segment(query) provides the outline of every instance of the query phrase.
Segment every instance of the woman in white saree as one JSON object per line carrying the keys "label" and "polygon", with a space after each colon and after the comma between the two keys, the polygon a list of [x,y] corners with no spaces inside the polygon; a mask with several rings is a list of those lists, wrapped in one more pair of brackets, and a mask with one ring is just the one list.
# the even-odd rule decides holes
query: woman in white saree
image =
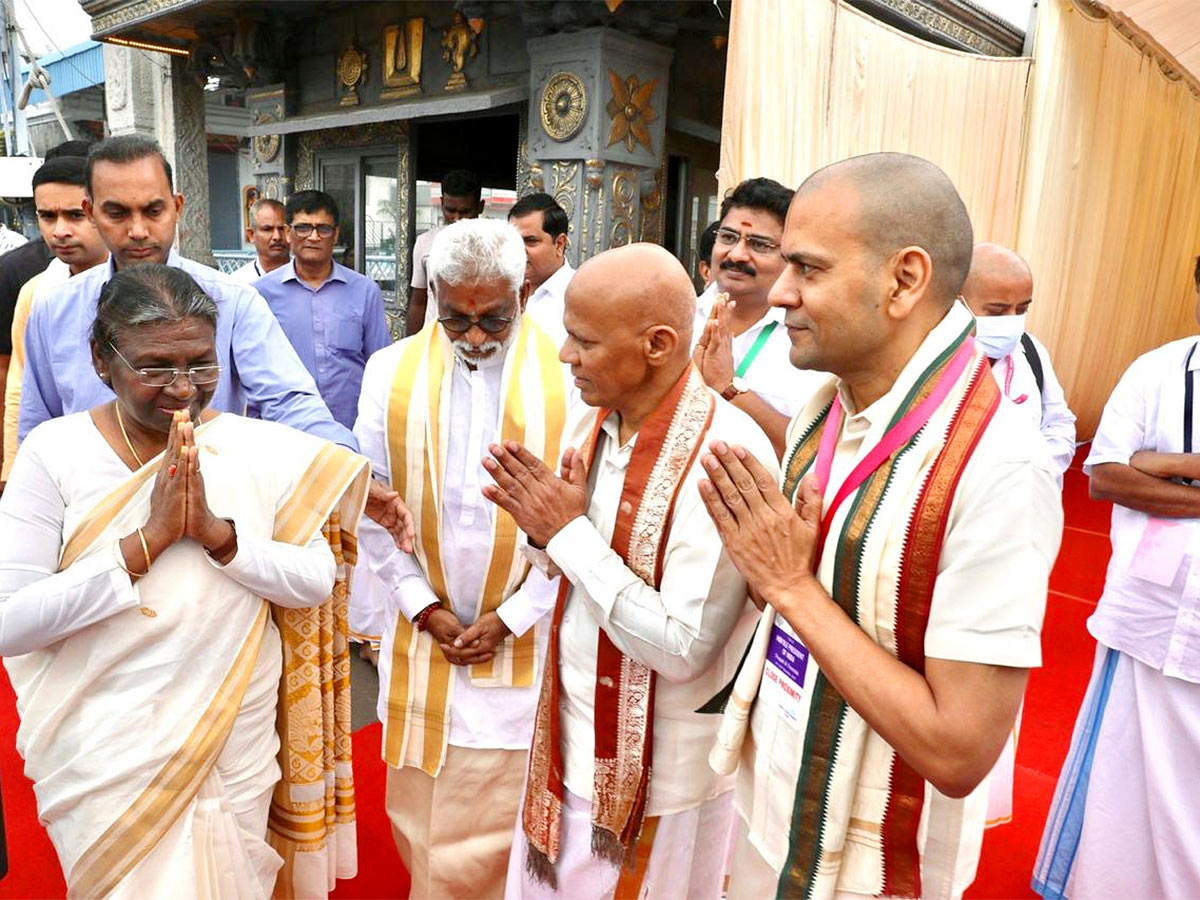
{"label": "woman in white saree", "polygon": [[[54,843],[72,896],[263,897],[273,893],[278,875],[287,892],[321,894],[334,877],[354,873],[349,733],[332,735],[333,706],[348,708],[348,690],[325,690],[344,670],[346,562],[353,563],[353,528],[363,509],[368,473],[363,457],[280,425],[205,410],[221,372],[214,345],[217,307],[182,270],[146,264],[118,272],[101,293],[91,344],[96,372],[117,394],[114,402],[37,426],[22,446],[0,504],[0,648],[17,694],[21,723],[16,742],[35,786],[40,817]],[[338,822],[349,803],[347,835],[326,841],[326,808],[333,809],[336,780]],[[291,850],[320,829],[320,862]]]}

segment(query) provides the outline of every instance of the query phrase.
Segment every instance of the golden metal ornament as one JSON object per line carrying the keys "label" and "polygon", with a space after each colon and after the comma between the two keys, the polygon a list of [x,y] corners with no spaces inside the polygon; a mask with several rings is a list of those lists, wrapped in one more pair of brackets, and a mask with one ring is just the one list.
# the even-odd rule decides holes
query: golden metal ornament
{"label": "golden metal ornament", "polygon": [[623,141],[627,151],[632,153],[637,143],[642,144],[648,151],[653,152],[649,126],[657,117],[652,104],[653,95],[658,79],[651,79],[644,84],[640,83],[639,75],[633,74],[623,79],[613,70],[609,70],[609,77],[613,94],[606,106],[607,113],[612,121],[608,138],[608,147]]}
{"label": "golden metal ornament", "polygon": [[[444,61],[451,64],[452,73],[445,86],[446,91],[464,90],[468,82],[463,71],[468,57],[473,58],[478,55],[477,32],[467,21],[463,13],[456,11],[453,16],[452,24],[442,31],[442,57]],[[478,28],[482,30],[482,19]]]}
{"label": "golden metal ornament", "polygon": [[365,74],[367,62],[366,54],[353,45],[344,51],[339,60],[337,70],[338,79],[348,93],[340,99],[340,106],[351,106],[358,105],[360,101],[357,91],[357,85],[362,81]]}
{"label": "golden metal ornament", "polygon": [[399,99],[420,93],[420,86],[423,50],[424,18],[411,18],[400,24],[384,28],[384,87],[380,95],[381,99]]}
{"label": "golden metal ornament", "polygon": [[587,112],[587,97],[584,82],[571,72],[559,72],[552,75],[543,87],[539,106],[541,127],[550,138],[560,142],[568,140],[576,135],[585,124]]}

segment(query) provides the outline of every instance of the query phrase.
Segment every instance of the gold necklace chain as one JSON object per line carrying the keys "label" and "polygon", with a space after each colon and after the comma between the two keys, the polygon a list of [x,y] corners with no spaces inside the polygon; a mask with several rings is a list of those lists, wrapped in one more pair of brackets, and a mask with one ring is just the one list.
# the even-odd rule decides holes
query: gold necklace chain
{"label": "gold necklace chain", "polygon": [[120,401],[114,401],[114,406],[119,427],[126,444],[126,445],[140,468],[145,464],[135,449],[128,435],[124,426],[120,410]]}

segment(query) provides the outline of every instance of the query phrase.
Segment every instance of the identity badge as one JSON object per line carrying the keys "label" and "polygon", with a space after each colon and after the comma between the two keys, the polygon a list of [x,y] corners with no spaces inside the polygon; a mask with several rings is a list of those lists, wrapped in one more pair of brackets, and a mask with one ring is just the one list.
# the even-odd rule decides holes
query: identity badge
{"label": "identity badge", "polygon": [[806,714],[806,702],[803,695],[809,661],[809,651],[784,620],[777,616],[773,626],[759,693],[759,701],[770,705],[789,726],[798,729],[802,715]]}

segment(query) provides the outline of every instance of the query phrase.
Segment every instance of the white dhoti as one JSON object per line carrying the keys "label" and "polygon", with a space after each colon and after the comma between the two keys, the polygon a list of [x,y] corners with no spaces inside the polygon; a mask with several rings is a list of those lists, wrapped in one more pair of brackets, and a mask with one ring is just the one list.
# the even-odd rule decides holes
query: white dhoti
{"label": "white dhoti", "polygon": [[1043,897],[1187,897],[1200,893],[1200,796],[1195,787],[1200,765],[1200,684],[1174,678],[1099,643],[1092,678],[1080,712],[1043,837],[1033,885]]}
{"label": "white dhoti", "polygon": [[414,900],[430,898],[497,898],[503,896],[511,842],[520,802],[527,751],[465,748],[449,745],[444,766],[436,778],[413,766],[387,768],[386,808],[400,856],[412,877],[410,896]]}
{"label": "white dhoti", "polygon": [[351,587],[348,609],[349,636],[351,640],[379,647],[382,635],[388,623],[388,615],[386,597],[383,593],[386,589],[372,571],[367,556],[370,544],[360,541],[357,568]]}
{"label": "white dhoti", "polygon": [[525,866],[526,841],[519,819],[514,836],[505,895],[508,900],[610,900],[616,896],[649,900],[686,897],[690,900],[716,900],[723,895],[727,859],[734,819],[731,790],[694,808],[677,813],[646,819],[636,850],[637,859],[633,869],[622,869],[594,855],[591,848],[592,820],[591,803],[566,790],[563,811],[561,848],[555,867],[559,887],[558,891],[532,878]]}
{"label": "white dhoti", "polygon": [[990,828],[1011,822],[1013,814],[1013,796],[1015,777],[1015,763],[1018,738],[1023,710],[1022,706],[1000,754],[988,777],[988,795],[986,827]]}

